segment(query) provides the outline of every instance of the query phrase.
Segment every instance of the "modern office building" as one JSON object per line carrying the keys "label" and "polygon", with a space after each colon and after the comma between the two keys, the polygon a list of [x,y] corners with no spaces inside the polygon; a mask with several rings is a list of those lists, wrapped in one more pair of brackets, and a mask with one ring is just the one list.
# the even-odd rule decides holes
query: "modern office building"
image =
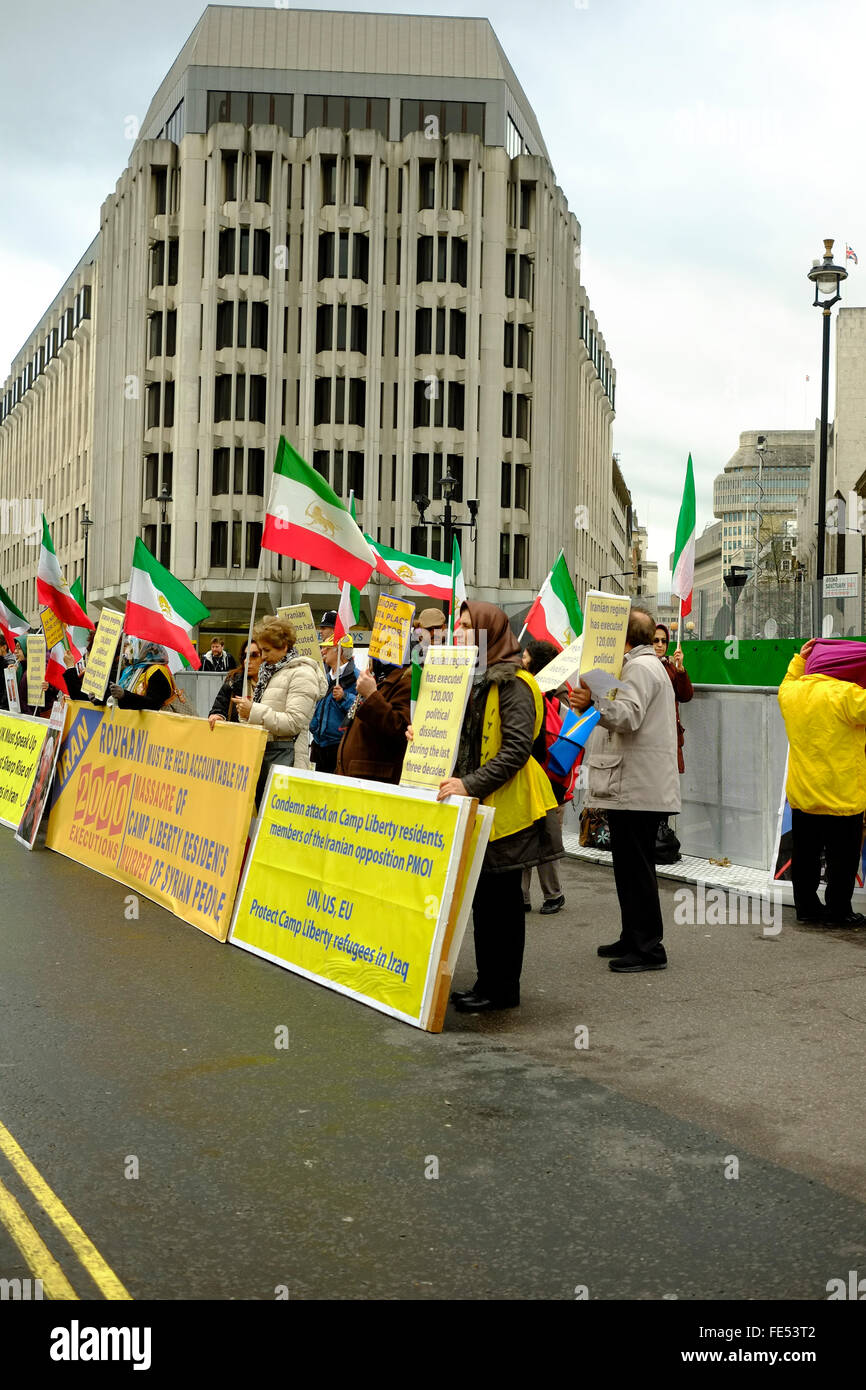
{"label": "modern office building", "polygon": [[782,531],[787,521],[796,523],[798,500],[808,491],[815,450],[815,434],[811,431],[767,431],[741,432],[737,450],[714,481],[714,515],[722,521],[721,564],[724,573],[732,563],[753,566],[756,550],[756,540],[771,531]]}
{"label": "modern office building", "polygon": [[[487,20],[208,6],[156,93],[116,186],[101,208],[98,236],[18,354],[0,394],[0,489],[6,496],[43,497],[60,559],[70,580],[83,566],[82,508],[92,514],[88,583],[90,602],[122,604],[137,535],[211,608],[213,629],[243,630],[255,581],[272,461],[282,432],[344,499],[353,491],[360,524],[388,546],[443,556],[441,480],[450,476],[455,515],[469,520],[468,502],[477,502],[477,531],[461,533],[470,593],[516,608],[532,599],[562,545],[581,596],[611,564],[612,429],[616,375],[579,274],[580,228],[556,180],[534,113]],[[315,607],[332,606],[337,589],[331,577],[267,553],[262,566],[268,607],[309,598]],[[1,581],[21,606],[35,606],[35,566],[25,538],[0,533]],[[416,498],[432,499],[422,525]]]}

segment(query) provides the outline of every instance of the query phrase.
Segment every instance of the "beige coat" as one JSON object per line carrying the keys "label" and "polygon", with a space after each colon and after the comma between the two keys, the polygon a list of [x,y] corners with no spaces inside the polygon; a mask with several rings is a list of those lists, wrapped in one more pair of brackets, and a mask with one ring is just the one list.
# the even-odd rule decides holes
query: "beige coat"
{"label": "beige coat", "polygon": [[248,723],[264,727],[268,731],[269,741],[288,742],[300,737],[296,745],[295,766],[308,767],[308,733],[310,721],[318,700],[327,690],[327,682],[322,665],[309,657],[297,656],[274,674],[262,694],[261,701],[252,703]]}
{"label": "beige coat", "polygon": [[597,703],[600,719],[587,744],[589,781],[586,805],[600,809],[667,812],[674,813],[681,809],[677,755],[677,734],[674,690],[663,664],[647,644],[625,653],[621,683],[615,700],[600,699]]}

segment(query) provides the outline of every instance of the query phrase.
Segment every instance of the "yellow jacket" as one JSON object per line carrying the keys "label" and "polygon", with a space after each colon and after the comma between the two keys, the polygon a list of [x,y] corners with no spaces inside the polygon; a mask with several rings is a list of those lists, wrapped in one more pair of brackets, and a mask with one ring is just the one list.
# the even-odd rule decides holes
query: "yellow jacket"
{"label": "yellow jacket", "polygon": [[866,807],[866,691],[856,683],[821,674],[805,675],[805,661],[798,653],[792,659],[777,694],[789,741],[787,797],[791,807],[808,813],[845,816],[862,813]]}
{"label": "yellow jacket", "polygon": [[[492,841],[514,834],[529,827],[557,806],[549,779],[539,763],[530,755],[527,762],[504,784],[484,798],[483,804],[495,808],[496,814],[490,837]],[[481,762],[482,767],[499,754],[502,746],[502,730],[498,688],[494,683],[487,694],[482,735]],[[530,672],[520,669],[516,673],[516,678],[524,682],[532,693],[534,705],[533,743],[539,734],[544,716],[543,696]]]}

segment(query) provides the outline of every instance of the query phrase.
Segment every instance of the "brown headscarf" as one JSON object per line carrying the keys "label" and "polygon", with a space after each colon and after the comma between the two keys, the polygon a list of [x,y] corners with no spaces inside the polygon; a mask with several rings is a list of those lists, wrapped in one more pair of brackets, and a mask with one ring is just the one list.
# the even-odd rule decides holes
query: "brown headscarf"
{"label": "brown headscarf", "polygon": [[510,662],[520,666],[522,659],[521,648],[511,628],[507,615],[498,606],[482,601],[465,601],[461,606],[461,612],[468,610],[474,632],[484,630],[487,635],[486,662],[488,666],[503,662]]}

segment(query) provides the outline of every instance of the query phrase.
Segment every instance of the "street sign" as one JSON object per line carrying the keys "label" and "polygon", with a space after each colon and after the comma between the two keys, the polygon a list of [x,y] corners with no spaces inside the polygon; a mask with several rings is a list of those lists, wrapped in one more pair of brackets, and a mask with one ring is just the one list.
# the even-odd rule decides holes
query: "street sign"
{"label": "street sign", "polygon": [[859,576],[856,572],[832,575],[824,575],[823,592],[825,598],[859,598]]}

